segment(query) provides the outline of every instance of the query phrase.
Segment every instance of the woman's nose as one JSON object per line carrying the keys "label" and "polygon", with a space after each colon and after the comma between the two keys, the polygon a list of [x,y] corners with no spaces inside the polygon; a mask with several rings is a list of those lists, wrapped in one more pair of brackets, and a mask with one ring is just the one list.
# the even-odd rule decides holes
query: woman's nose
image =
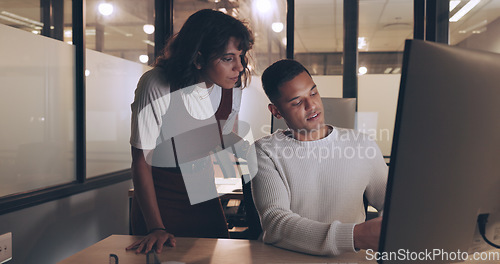
{"label": "woman's nose", "polygon": [[241,72],[245,69],[244,68],[240,57],[239,59],[235,60],[236,62],[234,69],[239,72]]}

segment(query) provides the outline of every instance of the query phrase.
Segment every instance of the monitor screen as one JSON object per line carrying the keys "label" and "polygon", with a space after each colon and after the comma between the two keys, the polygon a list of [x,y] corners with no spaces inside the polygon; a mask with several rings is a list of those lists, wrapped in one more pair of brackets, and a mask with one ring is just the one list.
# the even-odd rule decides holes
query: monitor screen
{"label": "monitor screen", "polygon": [[377,260],[384,263],[400,263],[404,260],[418,260],[448,263],[463,261],[465,257],[472,258],[472,252],[494,249],[477,237],[477,220],[479,214],[490,214],[486,236],[498,244],[500,239],[500,54],[461,49],[442,44],[417,40],[406,41],[390,165],[381,235]]}

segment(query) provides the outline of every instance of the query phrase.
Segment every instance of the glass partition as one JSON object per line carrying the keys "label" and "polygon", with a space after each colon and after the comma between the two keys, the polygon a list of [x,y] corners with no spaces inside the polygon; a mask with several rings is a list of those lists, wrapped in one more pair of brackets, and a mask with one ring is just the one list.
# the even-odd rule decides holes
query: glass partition
{"label": "glass partition", "polygon": [[86,0],[86,43],[87,47],[86,56],[86,130],[87,178],[130,168],[131,159],[129,142],[130,134],[130,105],[133,101],[135,88],[141,75],[150,68],[149,64],[154,61],[154,0],[140,1],[123,0],[109,1]]}
{"label": "glass partition", "polygon": [[312,75],[325,75],[329,76],[336,75],[342,75],[343,65],[342,67],[343,45],[343,0],[322,1],[320,0],[295,0],[295,20],[294,53],[295,59],[302,63],[308,69]]}
{"label": "glass partition", "polygon": [[75,180],[74,161],[74,47],[66,43],[48,38],[9,26],[0,24],[0,47],[0,62],[2,70],[0,74],[1,91],[0,103],[1,107],[0,118],[2,125],[0,141],[0,196],[33,190],[73,181]]}
{"label": "glass partition", "polygon": [[154,0],[134,1],[136,0],[117,0],[113,1],[91,0],[86,0],[86,30],[85,35],[87,48],[100,52],[135,62],[147,64],[154,62]]}
{"label": "glass partition", "polygon": [[131,158],[129,141],[130,137],[130,126],[131,110],[130,105],[133,101],[136,85],[141,75],[152,67],[139,63],[133,62],[91,50],[87,50],[86,91],[86,137],[87,159],[87,178],[130,168]]}
{"label": "glass partition", "polygon": [[413,10],[414,0],[402,0],[400,1],[360,1],[359,10],[359,25],[358,48],[359,52],[358,67],[358,101],[357,128],[373,137],[377,142],[384,156],[390,156],[395,118],[405,40],[413,38]]}

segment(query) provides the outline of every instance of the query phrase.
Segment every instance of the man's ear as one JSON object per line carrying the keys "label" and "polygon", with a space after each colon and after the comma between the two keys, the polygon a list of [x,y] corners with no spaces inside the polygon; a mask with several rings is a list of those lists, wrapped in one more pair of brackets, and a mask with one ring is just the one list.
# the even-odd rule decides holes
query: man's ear
{"label": "man's ear", "polygon": [[196,57],[193,63],[194,63],[194,64],[196,68],[196,69],[201,70],[204,64],[204,61],[201,53],[199,52],[198,52]]}
{"label": "man's ear", "polygon": [[282,118],[282,117],[277,107],[273,104],[269,104],[268,107],[269,111],[273,114],[272,115],[279,119]]}

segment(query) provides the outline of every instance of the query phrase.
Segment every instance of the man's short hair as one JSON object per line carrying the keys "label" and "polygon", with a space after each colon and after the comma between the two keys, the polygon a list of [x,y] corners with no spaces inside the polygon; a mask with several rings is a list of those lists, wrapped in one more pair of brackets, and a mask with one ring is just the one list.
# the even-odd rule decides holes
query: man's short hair
{"label": "man's short hair", "polygon": [[278,61],[274,63],[266,69],[263,73],[261,78],[264,91],[271,102],[275,103],[277,99],[279,99],[281,95],[279,89],[284,83],[290,81],[298,75],[305,71],[311,76],[308,70],[300,63],[294,60],[288,59],[284,59]]}

